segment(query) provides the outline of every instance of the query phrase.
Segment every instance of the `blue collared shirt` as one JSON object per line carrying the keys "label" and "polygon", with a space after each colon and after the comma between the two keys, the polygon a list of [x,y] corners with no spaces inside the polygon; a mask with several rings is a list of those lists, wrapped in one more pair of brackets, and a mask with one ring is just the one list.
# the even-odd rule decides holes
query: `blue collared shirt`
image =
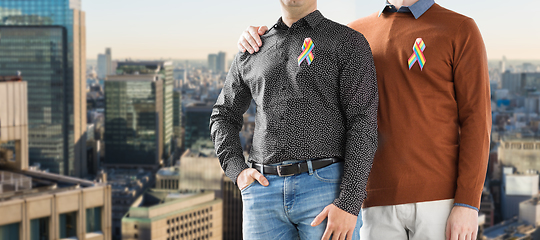
{"label": "blue collared shirt", "polygon": [[396,7],[387,1],[386,2],[383,8],[379,13],[379,17],[383,12],[387,11],[390,12],[395,12],[412,13],[415,18],[416,19],[417,19],[427,11],[435,2],[434,0],[420,0],[410,6],[403,6],[399,9],[396,9]]}
{"label": "blue collared shirt", "polygon": [[[402,6],[398,9],[393,5],[389,2],[387,0],[381,11],[380,11],[378,16],[380,16],[383,12],[387,12],[396,13],[394,12],[403,13],[412,13],[416,20],[417,19],[425,13],[435,2],[434,0],[418,0],[417,2],[410,6]],[[469,204],[458,203],[454,203],[454,206],[468,207],[477,211],[479,211],[479,209],[473,206],[467,205]]]}

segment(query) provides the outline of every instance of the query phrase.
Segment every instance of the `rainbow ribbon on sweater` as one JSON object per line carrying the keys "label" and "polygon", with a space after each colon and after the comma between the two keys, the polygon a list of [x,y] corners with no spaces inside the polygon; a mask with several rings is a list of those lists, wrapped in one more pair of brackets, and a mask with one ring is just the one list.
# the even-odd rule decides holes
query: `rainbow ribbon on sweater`
{"label": "rainbow ribbon on sweater", "polygon": [[302,49],[303,51],[299,57],[298,58],[298,63],[299,67],[300,65],[305,58],[307,62],[309,66],[310,65],[314,58],[312,51],[314,47],[314,44],[311,38],[306,38],[303,43]]}
{"label": "rainbow ribbon on sweater", "polygon": [[417,38],[414,44],[413,49],[414,52],[408,60],[409,70],[410,70],[415,63],[416,62],[418,62],[420,66],[421,70],[423,70],[423,68],[426,62],[426,59],[423,53],[423,50],[424,52],[426,46],[422,38]]}

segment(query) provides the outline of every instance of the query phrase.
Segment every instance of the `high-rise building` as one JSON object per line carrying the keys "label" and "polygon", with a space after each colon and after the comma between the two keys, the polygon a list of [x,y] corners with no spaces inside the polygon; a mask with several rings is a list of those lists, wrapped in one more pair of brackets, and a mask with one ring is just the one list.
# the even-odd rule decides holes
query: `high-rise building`
{"label": "high-rise building", "polygon": [[243,209],[241,192],[236,184],[229,178],[224,176],[222,189],[223,195],[223,240],[242,240],[242,207]]}
{"label": "high-rise building", "polygon": [[143,75],[121,75],[109,76],[105,82],[105,136],[104,140],[105,144],[105,165],[110,165],[121,166],[125,165],[130,166],[138,165],[145,166],[154,165],[156,166],[160,164],[163,148],[163,109],[163,81],[159,75],[155,74],[147,74]]}
{"label": "high-rise building", "polygon": [[173,94],[173,117],[174,147],[174,151],[179,157],[178,153],[179,155],[183,149],[183,141],[182,118],[182,95],[181,90],[175,90]]}
{"label": "high-rise building", "polygon": [[107,75],[114,75],[115,73],[115,69],[113,68],[112,55],[111,48],[106,48],[105,54],[106,58],[106,61]]}
{"label": "high-rise building", "polygon": [[28,167],[28,135],[26,121],[28,117],[26,83],[21,81],[19,76],[5,78],[0,76],[0,239],[5,240],[18,239],[22,240],[39,239],[94,239],[111,240],[111,187],[105,184],[39,171],[33,167]]}
{"label": "high-rise building", "polygon": [[105,79],[105,78],[108,74],[107,55],[103,54],[98,54],[97,63],[98,69],[97,71],[99,80],[100,79]]}
{"label": "high-rise building", "polygon": [[[28,127],[27,94],[27,82],[23,82],[21,78],[17,76],[8,77],[6,76],[0,76],[0,167],[15,169],[28,169]],[[1,186],[0,191],[2,191]]]}
{"label": "high-rise building", "polygon": [[200,140],[210,140],[210,132],[209,127],[210,116],[212,112],[212,104],[200,103],[193,103],[185,107],[185,114],[185,136],[184,143],[185,149],[191,148],[193,144]]}
{"label": "high-rise building", "polygon": [[224,52],[219,52],[217,56],[216,63],[216,70],[219,72],[223,72],[227,71],[226,66],[226,53]]}
{"label": "high-rise building", "polygon": [[163,122],[161,123],[163,134],[161,135],[163,143],[162,158],[166,160],[165,165],[171,165],[172,161],[171,157],[173,137],[173,92],[174,88],[173,83],[173,66],[171,61],[126,61],[117,63],[116,74],[122,75],[141,74],[155,74],[159,75],[163,82],[162,90],[163,106]]}
{"label": "high-rise building", "polygon": [[209,54],[208,57],[208,69],[215,72],[216,70],[217,72],[217,59],[218,55],[214,54]]}
{"label": "high-rise building", "polygon": [[98,54],[98,58],[97,62],[98,66],[98,77],[101,79],[105,79],[106,76],[115,74],[115,70],[113,67],[112,57],[110,48],[106,48],[105,54]]}
{"label": "high-rise building", "polygon": [[81,9],[81,0],[1,0],[0,5],[0,75],[15,75],[18,71],[28,84],[28,109],[29,153],[30,165],[38,164],[52,172],[64,175],[79,176],[85,176],[86,154],[86,43],[85,14]]}
{"label": "high-rise building", "polygon": [[128,213],[122,218],[122,239],[127,240],[150,239],[195,239],[222,240],[222,200],[215,197],[214,192],[206,192],[194,194],[189,194],[181,193],[176,190],[167,190],[151,189],[146,192],[130,209]]}

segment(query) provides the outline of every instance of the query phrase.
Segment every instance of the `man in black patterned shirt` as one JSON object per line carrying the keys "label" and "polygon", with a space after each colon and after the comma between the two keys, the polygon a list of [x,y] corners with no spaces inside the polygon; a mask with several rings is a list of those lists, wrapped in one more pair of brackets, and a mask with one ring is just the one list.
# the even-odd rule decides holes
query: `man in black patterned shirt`
{"label": "man in black patterned shirt", "polygon": [[[213,109],[210,124],[212,138],[223,170],[241,189],[244,207],[243,239],[357,239],[362,220],[357,217],[366,194],[365,188],[377,145],[377,122],[378,90],[373,59],[369,45],[363,35],[347,27],[324,18],[317,8],[317,0],[280,0],[283,15],[274,26],[262,37],[265,43],[257,54],[239,53],[235,57],[221,93]],[[243,115],[253,98],[257,106],[255,128],[252,148],[249,159],[250,166],[245,162],[239,137],[239,132],[243,124]]]}

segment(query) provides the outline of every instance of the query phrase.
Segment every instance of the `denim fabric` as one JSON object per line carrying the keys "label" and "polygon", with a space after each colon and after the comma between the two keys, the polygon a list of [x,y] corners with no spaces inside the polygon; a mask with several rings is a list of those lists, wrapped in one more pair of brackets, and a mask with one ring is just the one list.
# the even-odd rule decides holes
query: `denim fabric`
{"label": "denim fabric", "polygon": [[[343,170],[343,163],[339,162],[314,171],[293,176],[283,177],[272,175],[265,175],[269,182],[269,186],[265,187],[256,181],[242,189],[243,211],[243,240],[252,240],[256,239],[263,240],[288,240],[299,239],[306,240],[321,239],[326,227],[327,219],[317,227],[312,227],[310,224],[319,213],[339,196],[339,191]],[[359,230],[362,224],[360,214],[352,239],[359,239]],[[280,164],[287,164],[287,161]]]}

